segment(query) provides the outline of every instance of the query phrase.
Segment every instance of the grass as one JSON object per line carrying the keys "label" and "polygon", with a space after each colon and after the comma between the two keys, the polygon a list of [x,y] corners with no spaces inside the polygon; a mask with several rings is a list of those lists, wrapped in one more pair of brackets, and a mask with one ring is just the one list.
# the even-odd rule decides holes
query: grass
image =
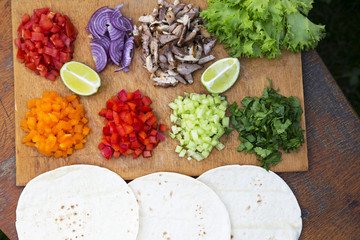
{"label": "grass", "polygon": [[316,49],[319,54],[349,101],[359,116],[360,114],[360,40],[360,29],[359,25],[360,19],[360,15],[359,11],[360,7],[360,1],[358,0],[349,1],[333,0],[316,0],[311,11],[310,12],[309,17],[314,23],[326,25],[326,30],[327,34],[326,38],[321,41]]}

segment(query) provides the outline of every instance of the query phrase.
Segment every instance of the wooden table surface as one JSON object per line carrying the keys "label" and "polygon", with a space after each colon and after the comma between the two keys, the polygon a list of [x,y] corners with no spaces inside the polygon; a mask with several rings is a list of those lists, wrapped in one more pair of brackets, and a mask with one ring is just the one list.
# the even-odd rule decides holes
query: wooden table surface
{"label": "wooden table surface", "polygon": [[[356,240],[360,239],[360,121],[319,56],[316,51],[302,52],[302,65],[304,87],[309,166],[309,172],[283,173],[279,174],[289,185],[294,192],[302,209],[303,229],[300,239],[323,239]],[[11,240],[16,240],[17,236],[15,228],[15,212],[19,196],[23,188],[15,186],[15,137],[14,114],[14,93],[11,25],[11,0],[0,0],[0,7],[0,147],[0,227]]]}

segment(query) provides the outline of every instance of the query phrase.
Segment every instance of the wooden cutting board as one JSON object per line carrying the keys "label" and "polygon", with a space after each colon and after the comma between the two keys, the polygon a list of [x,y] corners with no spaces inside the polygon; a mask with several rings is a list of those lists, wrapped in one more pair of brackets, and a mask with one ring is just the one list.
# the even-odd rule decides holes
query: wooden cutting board
{"label": "wooden cutting board", "polygon": [[[237,139],[237,134],[234,130],[226,143],[226,148],[221,151],[214,150],[208,158],[200,162],[179,157],[174,151],[177,141],[172,139],[166,134],[166,138],[153,152],[153,157],[145,159],[141,157],[134,160],[130,157],[124,157],[107,160],[101,156],[97,146],[102,136],[103,120],[98,114],[99,110],[104,107],[107,99],[121,90],[134,91],[139,88],[142,93],[149,96],[153,100],[152,106],[160,122],[171,126],[169,116],[171,112],[168,104],[177,96],[185,92],[208,93],[200,82],[200,77],[203,71],[210,63],[194,74],[195,83],[191,85],[184,85],[180,84],[174,88],[159,88],[153,86],[148,73],[144,68],[140,55],[140,49],[137,49],[128,73],[118,72],[113,72],[116,66],[107,66],[106,70],[100,73],[102,84],[98,93],[88,97],[80,97],[80,101],[84,105],[91,130],[84,148],[76,151],[70,157],[58,159],[42,155],[34,148],[23,145],[22,139],[26,133],[20,128],[20,122],[24,117],[27,110],[26,103],[30,99],[42,97],[42,92],[53,90],[63,96],[71,95],[71,91],[65,87],[60,78],[53,82],[38,76],[16,60],[16,47],[14,46],[15,115],[16,127],[16,185],[22,186],[37,175],[64,165],[79,164],[93,164],[108,168],[116,172],[125,179],[131,179],[157,171],[171,171],[196,176],[208,170],[219,166],[231,164],[250,164],[259,165],[255,156],[250,154],[239,153],[235,150],[240,143]],[[260,96],[263,90],[268,84],[267,78],[272,79],[274,88],[280,88],[279,93],[288,96],[296,96],[304,109],[304,104],[301,59],[301,55],[285,52],[278,60],[256,59],[241,59],[241,71],[239,79],[233,87],[225,93],[230,104],[235,101],[239,103],[246,96]],[[103,6],[115,7],[121,2],[113,0],[108,1],[82,0],[75,1],[69,0],[45,0],[29,1],[13,0],[12,8],[13,38],[17,35],[16,30],[24,13],[32,14],[32,9],[48,7],[53,11],[68,15],[79,32],[75,45],[74,59],[95,68],[90,49],[88,34],[85,29],[89,19],[94,11]],[[305,142],[297,153],[283,154],[283,161],[271,170],[278,172],[293,171],[304,171],[308,170],[307,147]],[[133,23],[138,23],[137,18],[146,13],[151,13],[153,8],[157,6],[157,0],[123,0],[124,6],[121,10],[122,14],[133,19]],[[219,45],[214,48],[212,52],[218,59],[229,56],[220,44]],[[193,0],[191,3],[204,9],[208,3],[204,0]],[[305,118],[303,114],[301,125],[305,130]]]}

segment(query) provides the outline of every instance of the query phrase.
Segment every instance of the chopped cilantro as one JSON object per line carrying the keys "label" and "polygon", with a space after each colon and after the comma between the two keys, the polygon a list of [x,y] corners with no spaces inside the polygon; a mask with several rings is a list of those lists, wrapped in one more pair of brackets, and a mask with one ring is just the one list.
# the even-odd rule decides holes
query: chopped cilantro
{"label": "chopped cilantro", "polygon": [[280,147],[288,154],[291,150],[297,152],[304,141],[303,131],[299,124],[303,111],[298,99],[292,96],[287,98],[277,93],[279,90],[274,90],[271,86],[271,80],[269,79],[270,86],[265,88],[261,97],[246,97],[240,102],[244,105],[239,108],[236,101],[228,107],[231,114],[230,120],[233,128],[237,130],[239,134],[238,139],[242,142],[237,150],[247,153],[255,153],[263,168],[269,170],[271,166],[274,166],[282,161]]}

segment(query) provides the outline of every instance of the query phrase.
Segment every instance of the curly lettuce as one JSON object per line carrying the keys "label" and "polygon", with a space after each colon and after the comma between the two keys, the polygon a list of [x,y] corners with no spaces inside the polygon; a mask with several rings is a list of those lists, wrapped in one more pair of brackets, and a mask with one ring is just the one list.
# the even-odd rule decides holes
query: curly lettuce
{"label": "curly lettuce", "polygon": [[306,16],[312,8],[313,0],[208,0],[209,4],[208,8],[199,13],[206,23],[207,30],[219,38],[220,42],[224,42],[229,54],[235,57],[266,57],[270,59],[277,58],[281,55],[281,50],[290,50],[294,53],[315,48],[320,40],[325,37],[325,26],[312,23]]}

